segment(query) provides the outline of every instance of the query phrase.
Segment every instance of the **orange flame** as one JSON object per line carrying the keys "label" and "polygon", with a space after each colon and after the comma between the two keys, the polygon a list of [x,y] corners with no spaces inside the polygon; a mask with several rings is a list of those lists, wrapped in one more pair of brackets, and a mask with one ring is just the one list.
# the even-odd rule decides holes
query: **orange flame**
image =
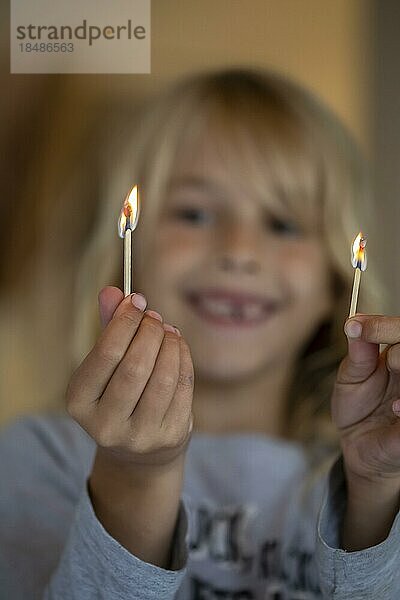
{"label": "orange flame", "polygon": [[118,221],[118,232],[120,237],[123,238],[125,237],[125,233],[127,229],[131,229],[132,231],[136,228],[138,221],[140,209],[139,197],[138,190],[136,184],[130,191],[127,195],[124,201]]}
{"label": "orange flame", "polygon": [[351,260],[353,268],[358,268],[362,271],[365,271],[367,266],[367,258],[365,248],[367,242],[367,238],[360,232],[355,239],[352,245],[352,256]]}

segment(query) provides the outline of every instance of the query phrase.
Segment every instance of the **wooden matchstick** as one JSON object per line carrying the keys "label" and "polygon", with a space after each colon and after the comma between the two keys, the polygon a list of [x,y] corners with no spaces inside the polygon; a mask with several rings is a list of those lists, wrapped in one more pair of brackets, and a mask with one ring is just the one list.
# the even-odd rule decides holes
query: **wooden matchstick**
{"label": "wooden matchstick", "polygon": [[132,261],[132,232],[130,228],[127,228],[125,232],[124,241],[124,297],[128,296],[131,292],[131,283]]}
{"label": "wooden matchstick", "polygon": [[357,311],[357,307],[359,291],[361,279],[361,270],[357,267],[354,274],[353,286],[350,307],[349,318],[354,316]]}

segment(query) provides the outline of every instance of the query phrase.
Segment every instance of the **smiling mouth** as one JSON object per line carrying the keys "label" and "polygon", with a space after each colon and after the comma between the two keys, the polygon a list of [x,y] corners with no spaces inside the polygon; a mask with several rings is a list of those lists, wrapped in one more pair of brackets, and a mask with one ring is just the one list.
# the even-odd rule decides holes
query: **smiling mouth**
{"label": "smiling mouth", "polygon": [[208,290],[199,292],[190,292],[187,296],[189,303],[198,315],[207,321],[217,325],[226,326],[239,326],[244,327],[257,325],[267,320],[278,309],[278,303],[274,301],[250,294],[238,292],[232,292],[216,290]]}

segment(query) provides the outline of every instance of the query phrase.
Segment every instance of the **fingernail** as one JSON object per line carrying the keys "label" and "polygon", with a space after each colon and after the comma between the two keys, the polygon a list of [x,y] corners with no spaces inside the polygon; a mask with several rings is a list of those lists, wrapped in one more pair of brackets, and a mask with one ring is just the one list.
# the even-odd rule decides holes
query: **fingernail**
{"label": "fingernail", "polygon": [[131,298],[132,304],[137,308],[142,311],[146,308],[147,302],[145,298],[142,294],[138,293],[134,293]]}
{"label": "fingernail", "polygon": [[188,433],[189,434],[192,432],[194,423],[193,417],[192,416],[190,421]]}
{"label": "fingernail", "polygon": [[392,408],[393,412],[400,416],[400,399],[393,401]]}
{"label": "fingernail", "polygon": [[176,333],[179,337],[181,337],[181,333],[179,329],[175,326],[174,325],[174,329]]}
{"label": "fingernail", "polygon": [[145,314],[153,318],[162,322],[162,318],[160,314],[158,312],[151,310],[147,310]]}
{"label": "fingernail", "polygon": [[362,330],[362,325],[359,321],[353,320],[351,320],[345,323],[345,331],[346,335],[350,338],[358,338],[361,336]]}
{"label": "fingernail", "polygon": [[172,333],[176,333],[176,331],[174,327],[169,324],[165,323],[164,322],[163,328],[164,326],[164,330]]}

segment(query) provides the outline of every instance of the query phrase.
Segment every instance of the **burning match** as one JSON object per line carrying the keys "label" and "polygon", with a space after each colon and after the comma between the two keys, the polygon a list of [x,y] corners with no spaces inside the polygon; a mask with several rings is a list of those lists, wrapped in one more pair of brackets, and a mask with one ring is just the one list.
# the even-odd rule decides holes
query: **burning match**
{"label": "burning match", "polygon": [[124,239],[124,297],[128,296],[131,292],[132,282],[132,232],[137,226],[139,215],[139,199],[137,186],[135,185],[130,191],[125,198],[118,222],[118,232],[120,237]]}
{"label": "burning match", "polygon": [[353,242],[352,249],[352,255],[351,262],[355,270],[354,275],[353,285],[350,308],[349,318],[355,315],[357,311],[357,307],[360,283],[361,281],[361,273],[366,270],[367,264],[367,258],[365,248],[367,241],[366,237],[360,232]]}

